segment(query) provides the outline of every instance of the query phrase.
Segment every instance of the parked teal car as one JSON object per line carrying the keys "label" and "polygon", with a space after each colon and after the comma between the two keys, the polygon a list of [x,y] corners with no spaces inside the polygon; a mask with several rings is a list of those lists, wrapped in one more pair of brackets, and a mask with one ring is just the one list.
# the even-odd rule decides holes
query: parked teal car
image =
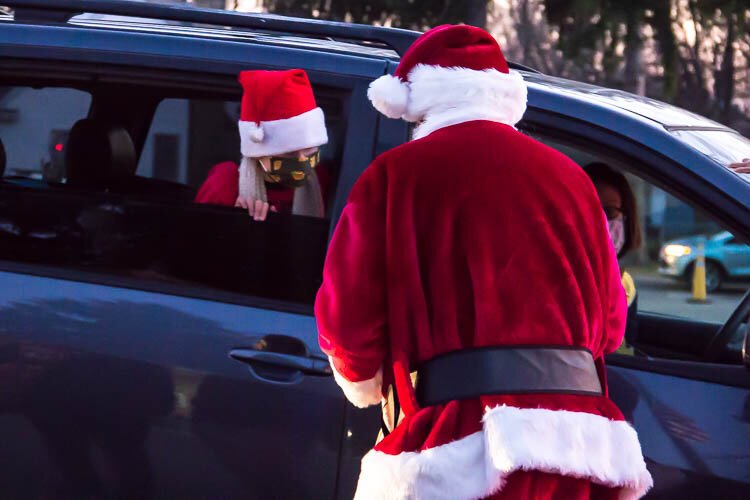
{"label": "parked teal car", "polygon": [[695,236],[669,241],[660,248],[660,274],[691,281],[699,244],[703,241],[706,266],[706,288],[709,293],[718,290],[726,281],[750,279],[750,246],[738,241],[729,231],[722,231],[707,238],[703,236]]}

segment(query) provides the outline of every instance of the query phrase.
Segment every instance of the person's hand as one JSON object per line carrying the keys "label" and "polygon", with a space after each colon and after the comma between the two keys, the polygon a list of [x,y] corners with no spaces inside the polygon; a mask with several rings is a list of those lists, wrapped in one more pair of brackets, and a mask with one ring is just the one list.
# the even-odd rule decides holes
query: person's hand
{"label": "person's hand", "polygon": [[256,221],[263,221],[266,219],[269,209],[269,203],[261,200],[250,197],[245,197],[239,196],[235,203],[235,207],[240,207],[247,210],[249,215]]}
{"label": "person's hand", "polygon": [[740,162],[729,164],[729,168],[733,170],[737,173],[750,174],[750,158],[745,158]]}

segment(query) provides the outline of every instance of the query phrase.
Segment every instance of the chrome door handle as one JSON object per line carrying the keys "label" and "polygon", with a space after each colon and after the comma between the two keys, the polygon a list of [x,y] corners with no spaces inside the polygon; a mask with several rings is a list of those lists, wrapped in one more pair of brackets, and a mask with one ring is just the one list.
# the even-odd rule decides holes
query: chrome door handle
{"label": "chrome door handle", "polygon": [[246,348],[238,348],[230,351],[229,356],[238,361],[252,365],[255,363],[271,365],[278,367],[286,368],[299,371],[306,375],[323,376],[329,376],[333,374],[328,360],[313,355],[301,356],[262,350],[258,350]]}

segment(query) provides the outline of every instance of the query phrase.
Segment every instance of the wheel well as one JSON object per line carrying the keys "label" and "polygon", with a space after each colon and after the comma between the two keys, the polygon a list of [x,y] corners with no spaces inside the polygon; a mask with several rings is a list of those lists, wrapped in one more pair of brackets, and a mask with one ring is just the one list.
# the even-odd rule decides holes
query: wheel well
{"label": "wheel well", "polygon": [[[713,258],[705,258],[706,265],[711,264],[716,266],[719,270],[723,277],[727,277],[727,272],[725,268],[721,262]],[[683,276],[686,278],[690,278],[692,275],[693,269],[695,265],[695,259],[686,266]]]}

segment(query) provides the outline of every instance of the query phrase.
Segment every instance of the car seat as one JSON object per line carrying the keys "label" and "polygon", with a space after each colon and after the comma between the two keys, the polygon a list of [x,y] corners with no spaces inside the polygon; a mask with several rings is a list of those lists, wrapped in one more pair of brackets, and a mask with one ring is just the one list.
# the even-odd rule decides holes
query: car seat
{"label": "car seat", "polygon": [[135,174],[137,167],[137,156],[134,144],[128,131],[121,126],[104,124],[99,120],[88,118],[77,122],[70,131],[67,144],[66,158],[67,184],[74,187],[106,190],[120,194],[168,198],[174,200],[191,201],[194,195],[193,189],[179,183],[137,176]]}
{"label": "car seat", "polygon": [[69,134],[66,147],[65,162],[67,178],[66,185],[82,188],[104,190],[119,179],[134,175],[136,166],[136,157],[135,148],[129,134],[124,128],[115,126],[108,126],[95,119],[82,119],[75,123]]}

